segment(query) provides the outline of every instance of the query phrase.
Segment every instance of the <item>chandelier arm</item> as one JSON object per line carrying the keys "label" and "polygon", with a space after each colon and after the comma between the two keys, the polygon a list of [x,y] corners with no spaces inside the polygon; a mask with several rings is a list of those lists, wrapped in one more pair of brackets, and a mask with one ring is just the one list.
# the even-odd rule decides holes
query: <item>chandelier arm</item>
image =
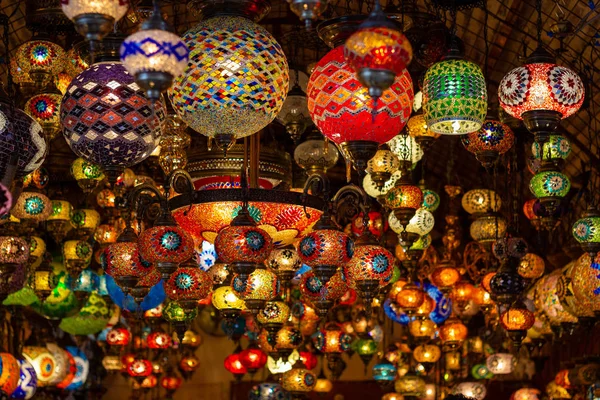
{"label": "chandelier arm", "polygon": [[346,211],[344,216],[351,219],[362,213],[363,215],[363,221],[364,229],[367,229],[368,225],[368,218],[366,210],[366,206],[368,202],[367,196],[363,189],[354,184],[350,184],[343,187],[337,192],[332,200],[334,212],[338,218],[342,218],[339,214],[344,204],[346,207]]}
{"label": "chandelier arm", "polygon": [[[165,198],[169,195],[171,188],[178,194],[187,194],[189,197],[188,201],[189,205],[188,209],[186,213],[190,211],[193,203],[192,199],[194,192],[194,186],[193,181],[191,177],[188,172],[182,169],[178,169],[171,172],[167,178],[165,186]],[[185,191],[179,191],[176,185],[180,178],[183,178],[186,184]]]}
{"label": "chandelier arm", "polygon": [[322,194],[323,200],[325,204],[321,218],[325,219],[330,217],[330,210],[331,206],[330,201],[330,183],[328,178],[323,172],[317,172],[310,175],[305,183],[301,198],[305,215],[310,219],[310,215],[306,209],[308,197],[308,191],[312,190],[314,196],[318,196],[320,191]]}

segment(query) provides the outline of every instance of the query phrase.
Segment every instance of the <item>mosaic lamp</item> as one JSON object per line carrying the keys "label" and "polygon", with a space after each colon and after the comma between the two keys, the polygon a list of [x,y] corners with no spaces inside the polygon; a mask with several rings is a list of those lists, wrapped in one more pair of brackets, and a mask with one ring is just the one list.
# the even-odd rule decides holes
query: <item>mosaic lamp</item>
{"label": "mosaic lamp", "polygon": [[532,155],[536,160],[547,161],[551,161],[559,170],[564,166],[564,162],[571,153],[571,145],[568,139],[562,135],[558,134],[550,134],[543,144],[536,141],[532,143]]}
{"label": "mosaic lamp", "polygon": [[286,131],[294,141],[296,144],[310,123],[310,118],[307,106],[307,100],[306,93],[303,91],[298,82],[298,73],[295,73],[296,81],[292,89],[288,92],[287,96],[279,113],[277,114],[276,119],[285,127]]}
{"label": "mosaic lamp", "polygon": [[39,38],[24,42],[16,51],[16,59],[18,65],[24,73],[28,73],[30,77],[39,88],[43,88],[48,82],[64,68],[66,57],[64,49],[59,45],[50,41]]}
{"label": "mosaic lamp", "polygon": [[15,236],[2,236],[0,239],[0,279],[5,285],[8,284],[10,277],[21,267],[26,266],[29,256],[30,245],[23,239]]}
{"label": "mosaic lamp", "polygon": [[216,288],[213,292],[211,300],[213,305],[225,319],[232,320],[236,318],[240,315],[241,311],[246,307],[243,299],[239,298],[235,291],[228,285],[224,285]]}
{"label": "mosaic lamp", "polygon": [[600,250],[600,214],[595,207],[590,206],[582,216],[583,217],[575,222],[572,228],[572,234],[579,243],[582,249],[590,254],[590,257],[594,257]]}
{"label": "mosaic lamp", "polygon": [[505,234],[507,227],[507,221],[501,214],[493,213],[486,213],[477,218],[470,226],[470,234],[473,239],[485,246],[490,247],[499,238]]}
{"label": "mosaic lamp", "polygon": [[389,88],[385,90],[375,105],[366,88],[356,79],[354,70],[344,59],[344,46],[338,46],[332,50],[317,63],[309,81],[307,91],[309,112],[314,123],[325,136],[340,146],[352,161],[357,171],[362,175],[368,161],[375,155],[378,145],[390,140],[402,130],[410,116],[414,94],[412,82],[409,73],[405,70],[397,76]]}
{"label": "mosaic lamp", "polygon": [[334,366],[340,358],[342,353],[350,350],[350,346],[353,339],[351,335],[342,331],[337,325],[331,323],[326,325],[324,330],[318,331],[312,335],[312,340],[315,348],[326,355],[330,367]]}
{"label": "mosaic lamp", "polygon": [[437,345],[433,344],[422,344],[413,349],[413,358],[419,363],[423,365],[428,369],[429,369],[440,359],[441,355],[441,350]]}
{"label": "mosaic lamp", "polygon": [[118,238],[116,243],[107,246],[103,253],[103,263],[104,271],[113,278],[124,291],[128,292],[137,285],[141,277],[146,274],[151,266],[149,263],[141,259],[137,241],[137,236],[131,227],[126,227]]}
{"label": "mosaic lamp", "polygon": [[500,321],[503,327],[507,332],[516,348],[520,347],[522,340],[527,336],[527,330],[531,328],[535,321],[535,316],[522,302],[518,301],[516,303],[509,306],[510,307],[500,314]]}
{"label": "mosaic lamp", "polygon": [[400,160],[401,164],[406,164],[410,165],[416,163],[421,160],[424,154],[423,148],[419,145],[414,137],[406,134],[397,135],[387,142],[388,145],[393,154]]}
{"label": "mosaic lamp", "polygon": [[163,122],[165,118],[165,107],[162,101],[150,101],[121,62],[99,62],[84,71],[73,79],[63,99],[60,112],[64,136],[70,147],[76,155],[103,168],[110,181],[114,183],[124,168],[137,164],[147,158],[157,146]]}
{"label": "mosaic lamp", "polygon": [[149,360],[144,358],[141,356],[137,356],[132,362],[128,364],[127,369],[127,374],[134,379],[140,384],[149,376],[152,374],[153,369],[152,364]]}
{"label": "mosaic lamp", "polygon": [[514,117],[522,120],[529,131],[536,135],[536,140],[544,141],[552,131],[556,129],[561,119],[566,118],[578,111],[583,102],[585,90],[581,79],[574,71],[556,64],[554,59],[540,44],[526,61],[525,65],[516,68],[508,72],[501,81],[498,90],[498,96],[501,107],[509,114]]}
{"label": "mosaic lamp", "polygon": [[388,387],[396,378],[397,370],[396,366],[387,360],[383,360],[373,366],[372,371],[373,379],[378,382],[379,385],[383,387]]}
{"label": "mosaic lamp", "polygon": [[239,360],[249,373],[253,375],[260,369],[266,365],[267,361],[267,354],[254,344],[250,344],[246,349],[242,350],[239,354]]}
{"label": "mosaic lamp", "polygon": [[512,373],[516,365],[516,359],[512,354],[508,353],[496,353],[489,356],[486,360],[486,365],[490,372],[496,375],[507,374]]}
{"label": "mosaic lamp", "polygon": [[11,211],[12,215],[24,222],[26,221],[30,221],[34,223],[42,222],[48,219],[52,211],[52,205],[50,199],[42,193],[30,191],[25,191],[20,194]]}
{"label": "mosaic lamp", "polygon": [[257,320],[269,334],[268,338],[271,342],[275,342],[277,333],[283,326],[290,316],[290,308],[284,301],[271,301],[266,303],[265,307],[258,312]]}
{"label": "mosaic lamp", "polygon": [[238,345],[234,352],[226,357],[224,361],[224,366],[226,370],[233,374],[236,380],[240,380],[248,371],[247,370],[242,363],[240,359],[240,355],[242,351],[241,347],[242,346]]}
{"label": "mosaic lamp", "polygon": [[402,227],[407,227],[419,208],[421,207],[423,200],[423,191],[417,186],[412,184],[406,179],[401,178],[394,187],[389,190],[385,196],[385,205],[392,210],[393,214]]}
{"label": "mosaic lamp", "polygon": [[74,22],[77,32],[90,41],[99,41],[114,29],[115,23],[121,19],[126,13],[129,8],[129,2],[126,0],[106,0],[102,1],[84,0],[64,0],[60,2],[62,10],[68,18]]}
{"label": "mosaic lamp", "polygon": [[188,65],[183,75],[177,77],[168,93],[173,107],[188,126],[197,132],[210,138],[214,138],[219,147],[227,149],[239,138],[254,134],[272,122],[281,109],[288,91],[289,75],[287,60],[281,47],[266,29],[246,18],[238,16],[219,16],[205,20],[184,34],[183,39],[190,52]]}
{"label": "mosaic lamp", "polygon": [[72,228],[70,221],[73,210],[72,204],[65,200],[51,200],[52,207],[52,211],[47,220],[46,221],[46,226],[47,230],[51,235],[54,240],[58,243],[62,242],[66,235]]}
{"label": "mosaic lamp", "polygon": [[75,160],[71,165],[70,171],[80,188],[86,193],[91,193],[95,189],[99,182],[103,180],[105,176],[100,167],[80,157]]}
{"label": "mosaic lamp", "polygon": [[341,299],[348,290],[348,286],[342,270],[340,268],[324,285],[321,279],[316,276],[313,271],[309,271],[303,274],[300,280],[300,291],[303,297],[313,303],[318,315],[322,317],[326,317],[336,300]]}
{"label": "mosaic lamp", "polygon": [[93,253],[93,249],[89,242],[77,240],[68,240],[64,242],[62,247],[63,261],[67,270],[75,280],[79,275],[91,262]]}
{"label": "mosaic lamp", "polygon": [[298,165],[304,169],[308,175],[315,173],[326,173],[326,171],[337,163],[339,157],[339,153],[334,144],[329,142],[317,129],[313,129],[307,136],[305,140],[296,146],[294,150],[294,159]]}
{"label": "mosaic lamp", "polygon": [[412,59],[412,48],[408,40],[401,31],[401,26],[388,18],[381,8],[379,1],[376,1],[374,9],[365,21],[361,23],[357,30],[346,40],[344,48],[344,55],[347,62],[356,72],[358,79],[364,87],[368,88],[369,95],[374,99],[373,106],[377,109],[377,101],[383,94],[394,83],[396,76],[403,74]]}
{"label": "mosaic lamp", "polygon": [[[37,389],[37,376],[34,368],[27,360],[23,358],[18,360],[20,368],[20,374],[17,387],[12,394],[11,398],[28,400],[32,398],[35,394]],[[4,389],[1,390],[5,391]]]}
{"label": "mosaic lamp", "polygon": [[[0,393],[8,397],[14,394],[14,392],[20,389],[21,364],[11,353],[0,353],[0,361],[2,368],[0,371]],[[32,380],[35,379],[35,372],[32,377]],[[31,391],[35,392],[35,386]]]}
{"label": "mosaic lamp", "polygon": [[265,262],[266,267],[274,272],[282,282],[288,282],[293,278],[296,273],[302,266],[302,262],[296,250],[292,248],[273,249]]}
{"label": "mosaic lamp", "polygon": [[478,160],[485,168],[489,168],[498,160],[499,156],[507,152],[513,146],[515,139],[514,133],[509,127],[501,122],[494,119],[486,119],[479,130],[468,133],[461,138],[462,143],[466,150],[474,154]]}
{"label": "mosaic lamp", "polygon": [[451,349],[455,349],[461,345],[466,338],[468,333],[467,327],[463,324],[461,320],[455,317],[450,317],[439,329],[439,336],[441,341],[444,346]]}
{"label": "mosaic lamp", "polygon": [[422,149],[426,149],[430,147],[433,143],[440,135],[430,130],[425,119],[424,113],[420,110],[410,118],[406,126],[406,130],[409,136],[413,137]]}
{"label": "mosaic lamp", "polygon": [[305,367],[302,362],[296,362],[292,368],[292,369],[284,373],[281,378],[282,387],[288,392],[293,395],[305,394],[312,391],[316,385],[317,379],[316,375]]}
{"label": "mosaic lamp", "polygon": [[479,66],[472,62],[464,60],[459,54],[458,50],[453,46],[446,57],[441,61],[433,65],[427,70],[423,84],[423,107],[425,120],[429,129],[433,132],[440,134],[453,135],[463,135],[480,129],[484,121],[487,110],[487,90],[484,76]]}
{"label": "mosaic lamp", "polygon": [[208,273],[198,268],[196,264],[192,262],[190,266],[186,263],[180,265],[174,273],[170,275],[169,279],[164,283],[166,295],[172,300],[176,301],[186,310],[192,310],[196,309],[198,305],[198,301],[207,297],[212,289],[212,279]]}
{"label": "mosaic lamp", "polygon": [[377,186],[379,188],[383,188],[385,184],[391,177],[393,173],[397,171],[400,165],[399,161],[395,154],[391,150],[379,149],[372,158],[368,161],[366,171],[370,176],[372,180]]}
{"label": "mosaic lamp", "polygon": [[243,299],[246,306],[255,316],[266,304],[266,302],[274,299],[279,295],[280,289],[280,284],[275,274],[263,267],[255,270],[249,275],[247,279],[242,279],[240,275],[234,275],[231,285],[236,295]]}
{"label": "mosaic lamp", "polygon": [[460,394],[464,396],[469,399],[479,400],[483,400],[486,396],[487,392],[486,386],[482,383],[478,382],[462,382],[452,387],[452,394]]}
{"label": "mosaic lamp", "polygon": [[248,393],[248,400],[284,400],[287,395],[280,384],[276,383],[260,383],[253,386]]}
{"label": "mosaic lamp", "polygon": [[38,122],[21,110],[11,105],[12,101],[4,90],[0,88],[0,176],[4,176],[12,178],[21,178],[25,176],[39,168],[45,159],[47,152],[47,145],[44,139],[42,128]]}
{"label": "mosaic lamp", "polygon": [[501,198],[497,193],[492,190],[486,189],[473,189],[464,194],[461,200],[461,204],[464,210],[473,215],[489,212],[497,212],[500,210],[502,203]]}
{"label": "mosaic lamp", "polygon": [[571,187],[571,183],[568,176],[559,171],[548,161],[544,161],[538,172],[531,179],[529,185],[530,191],[539,201],[541,205],[545,208],[548,213],[553,214],[559,206],[562,200],[568,193]]}
{"label": "mosaic lamp", "polygon": [[[24,346],[22,352],[25,360],[27,360],[33,367],[36,373],[38,383],[38,387],[45,387],[49,385],[54,373],[55,366],[57,362],[54,356],[46,347],[38,346]],[[18,373],[19,369],[18,365],[15,374],[18,381]],[[0,355],[4,364],[4,352]],[[5,375],[3,371],[1,375]]]}
{"label": "mosaic lamp", "polygon": [[63,95],[60,93],[54,93],[49,91],[44,93],[35,95],[28,100],[27,101],[24,106],[24,111],[39,123],[43,130],[44,135],[47,141],[49,142],[55,138],[60,132],[61,128],[60,123],[60,107]]}
{"label": "mosaic lamp", "polygon": [[186,68],[188,63],[189,50],[181,38],[173,32],[173,30],[163,18],[157,1],[154,1],[154,8],[150,17],[142,23],[139,30],[125,39],[120,49],[120,58],[127,71],[134,76],[136,82],[145,92],[147,98],[153,101],[159,100],[162,93],[171,87],[174,78],[180,76]]}
{"label": "mosaic lamp", "polygon": [[425,381],[420,377],[415,375],[409,374],[399,377],[395,382],[394,387],[396,392],[406,397],[410,396],[418,398],[422,398],[425,393]]}
{"label": "mosaic lamp", "polygon": [[522,388],[517,390],[512,394],[511,399],[512,400],[539,400],[541,396],[541,394],[540,390],[533,388]]}

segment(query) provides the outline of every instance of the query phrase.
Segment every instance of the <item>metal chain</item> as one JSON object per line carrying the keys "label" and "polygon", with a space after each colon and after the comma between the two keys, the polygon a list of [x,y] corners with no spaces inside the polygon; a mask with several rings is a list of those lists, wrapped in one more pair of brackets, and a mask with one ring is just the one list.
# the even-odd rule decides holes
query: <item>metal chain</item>
{"label": "metal chain", "polygon": [[541,38],[543,25],[542,24],[542,0],[537,0],[536,2],[537,20],[537,36],[538,46],[542,46],[542,40]]}

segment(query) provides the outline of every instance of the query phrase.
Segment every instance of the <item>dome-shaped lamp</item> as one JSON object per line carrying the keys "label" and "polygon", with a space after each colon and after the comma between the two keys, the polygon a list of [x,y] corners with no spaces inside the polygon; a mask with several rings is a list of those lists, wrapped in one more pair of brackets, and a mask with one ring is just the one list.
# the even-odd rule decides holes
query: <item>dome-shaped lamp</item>
{"label": "dome-shaped lamp", "polygon": [[279,295],[280,289],[280,285],[276,275],[272,272],[263,267],[254,270],[245,280],[239,275],[234,275],[231,285],[236,295],[243,299],[247,308],[255,315],[266,305],[266,302],[274,299]]}
{"label": "dome-shaped lamp", "polygon": [[479,130],[469,133],[461,138],[462,143],[467,150],[475,155],[478,161],[486,168],[492,167],[501,155],[505,153],[513,146],[515,139],[514,134],[510,128],[501,122],[494,119],[486,119]]}
{"label": "dome-shaped lamp", "polygon": [[393,173],[397,171],[400,165],[397,157],[391,150],[381,149],[376,152],[376,154],[368,161],[366,170],[369,175],[378,188],[383,188],[385,184],[391,177]]}
{"label": "dome-shaped lamp", "polygon": [[129,2],[121,0],[92,1],[88,0],[65,0],[61,2],[62,10],[68,18],[74,22],[77,32],[90,41],[99,41],[105,36],[113,30],[115,23],[121,19],[126,13],[129,8]]}

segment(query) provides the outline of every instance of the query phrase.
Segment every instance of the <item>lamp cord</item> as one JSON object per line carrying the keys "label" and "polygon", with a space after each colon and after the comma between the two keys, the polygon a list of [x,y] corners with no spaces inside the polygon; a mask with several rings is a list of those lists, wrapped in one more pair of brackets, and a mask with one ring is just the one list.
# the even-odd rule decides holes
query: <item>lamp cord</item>
{"label": "lamp cord", "polygon": [[542,0],[536,0],[537,21],[537,38],[538,46],[542,48],[542,41],[541,37],[542,33]]}

